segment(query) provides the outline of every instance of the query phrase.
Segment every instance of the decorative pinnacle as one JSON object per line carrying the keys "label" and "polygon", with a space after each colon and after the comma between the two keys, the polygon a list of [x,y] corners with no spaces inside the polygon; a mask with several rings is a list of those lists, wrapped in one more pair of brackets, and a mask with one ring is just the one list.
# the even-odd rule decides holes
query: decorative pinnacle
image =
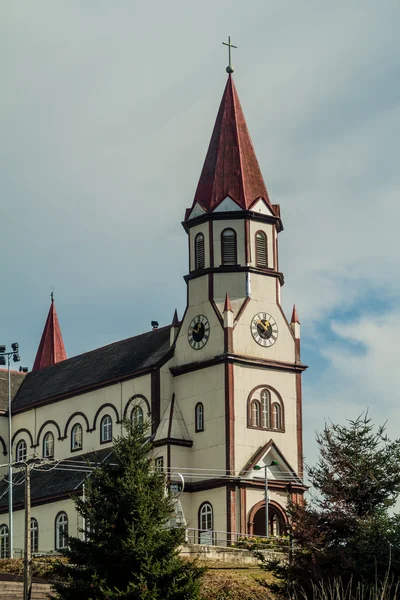
{"label": "decorative pinnacle", "polygon": [[227,67],[226,68],[227,73],[232,74],[234,71],[234,69],[231,62],[231,48],[237,48],[237,46],[235,46],[232,44],[231,43],[231,39],[229,35],[228,37],[228,43],[222,42],[222,44],[228,46],[229,56],[229,63]]}

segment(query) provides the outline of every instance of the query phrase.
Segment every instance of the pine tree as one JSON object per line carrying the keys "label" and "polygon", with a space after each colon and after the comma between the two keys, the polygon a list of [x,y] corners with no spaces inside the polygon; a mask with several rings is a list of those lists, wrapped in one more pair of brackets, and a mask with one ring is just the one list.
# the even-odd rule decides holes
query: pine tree
{"label": "pine tree", "polygon": [[290,519],[289,532],[293,542],[293,553],[286,564],[271,563],[267,565],[288,588],[297,587],[312,595],[312,584],[324,584],[340,578],[345,586],[351,581],[355,584],[359,582],[373,586],[378,578],[381,582],[389,570],[394,579],[400,578],[400,516],[391,514],[389,510],[394,506],[400,493],[400,440],[390,441],[385,433],[385,426],[376,429],[366,413],[345,425],[329,424],[317,438],[319,457],[316,466],[307,470],[313,487],[312,500],[302,505],[289,506]]}
{"label": "pine tree", "polygon": [[168,521],[173,510],[172,496],[166,492],[164,475],[156,470],[150,456],[151,446],[146,436],[146,427],[125,423],[127,435],[115,440],[113,452],[109,459],[94,470],[86,480],[85,498],[77,497],[75,503],[78,512],[84,520],[83,539],[70,536],[68,548],[62,552],[69,561],[57,564],[54,571],[63,581],[54,585],[57,594],[53,598],[59,600],[111,600],[116,599],[159,600],[194,600],[198,598],[202,568],[180,557],[178,553],[179,546],[184,542],[184,530],[180,528],[168,528]]}

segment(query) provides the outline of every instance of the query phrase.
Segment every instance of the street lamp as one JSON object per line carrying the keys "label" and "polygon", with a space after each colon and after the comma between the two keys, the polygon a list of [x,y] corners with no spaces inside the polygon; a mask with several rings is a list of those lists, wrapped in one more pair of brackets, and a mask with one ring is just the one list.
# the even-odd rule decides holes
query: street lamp
{"label": "street lamp", "polygon": [[9,508],[9,544],[10,558],[13,558],[14,551],[13,546],[13,492],[12,469],[12,455],[11,442],[12,438],[11,415],[11,377],[10,370],[11,356],[14,362],[20,362],[19,349],[19,344],[16,342],[11,344],[12,351],[7,352],[6,345],[0,345],[0,366],[5,366],[7,363],[8,375],[8,486]]}
{"label": "street lamp", "polygon": [[255,465],[254,468],[256,471],[264,469],[265,473],[265,519],[266,533],[266,537],[269,537],[269,526],[268,503],[268,473],[267,471],[268,467],[273,466],[279,466],[279,465],[278,461],[274,460],[272,460],[270,464],[271,465],[265,465],[263,466],[259,465]]}

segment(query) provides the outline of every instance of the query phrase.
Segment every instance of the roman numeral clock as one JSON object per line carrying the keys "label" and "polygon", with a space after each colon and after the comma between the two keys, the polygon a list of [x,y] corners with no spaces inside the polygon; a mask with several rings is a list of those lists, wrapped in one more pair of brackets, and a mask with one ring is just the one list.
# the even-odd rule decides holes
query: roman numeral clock
{"label": "roman numeral clock", "polygon": [[278,335],[278,327],[276,322],[272,316],[267,313],[260,312],[253,317],[250,328],[254,340],[260,345],[266,347],[270,347],[277,341]]}
{"label": "roman numeral clock", "polygon": [[203,315],[197,315],[191,320],[188,330],[188,341],[190,345],[193,349],[198,350],[204,347],[208,340],[210,335],[210,325],[208,319]]}

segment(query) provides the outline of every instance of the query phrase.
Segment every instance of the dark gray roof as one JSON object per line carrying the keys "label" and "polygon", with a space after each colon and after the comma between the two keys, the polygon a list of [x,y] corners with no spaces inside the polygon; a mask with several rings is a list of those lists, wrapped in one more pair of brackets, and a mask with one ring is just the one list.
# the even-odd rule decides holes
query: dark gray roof
{"label": "dark gray roof", "polygon": [[[8,371],[5,369],[0,369],[0,412],[7,411],[8,409]],[[26,375],[17,371],[10,371],[11,385],[11,392],[12,398],[14,398]]]}
{"label": "dark gray roof", "polygon": [[13,412],[29,409],[30,405],[40,403],[45,403],[52,399],[71,396],[89,389],[123,379],[127,379],[135,373],[153,368],[164,359],[170,349],[170,326],[162,328],[120,341],[60,362],[52,366],[33,372],[28,373],[12,404]]}
{"label": "dark gray roof", "polygon": [[[68,496],[80,489],[84,481],[89,474],[88,469],[85,470],[88,460],[93,467],[101,463],[105,460],[112,457],[113,450],[111,447],[97,451],[88,453],[63,460],[55,469],[50,466],[46,467],[47,471],[39,471],[35,469],[31,471],[31,504],[36,504]],[[24,471],[14,471],[13,478],[13,505],[17,511],[24,506]],[[0,513],[8,512],[8,488],[7,477],[0,481]]]}

